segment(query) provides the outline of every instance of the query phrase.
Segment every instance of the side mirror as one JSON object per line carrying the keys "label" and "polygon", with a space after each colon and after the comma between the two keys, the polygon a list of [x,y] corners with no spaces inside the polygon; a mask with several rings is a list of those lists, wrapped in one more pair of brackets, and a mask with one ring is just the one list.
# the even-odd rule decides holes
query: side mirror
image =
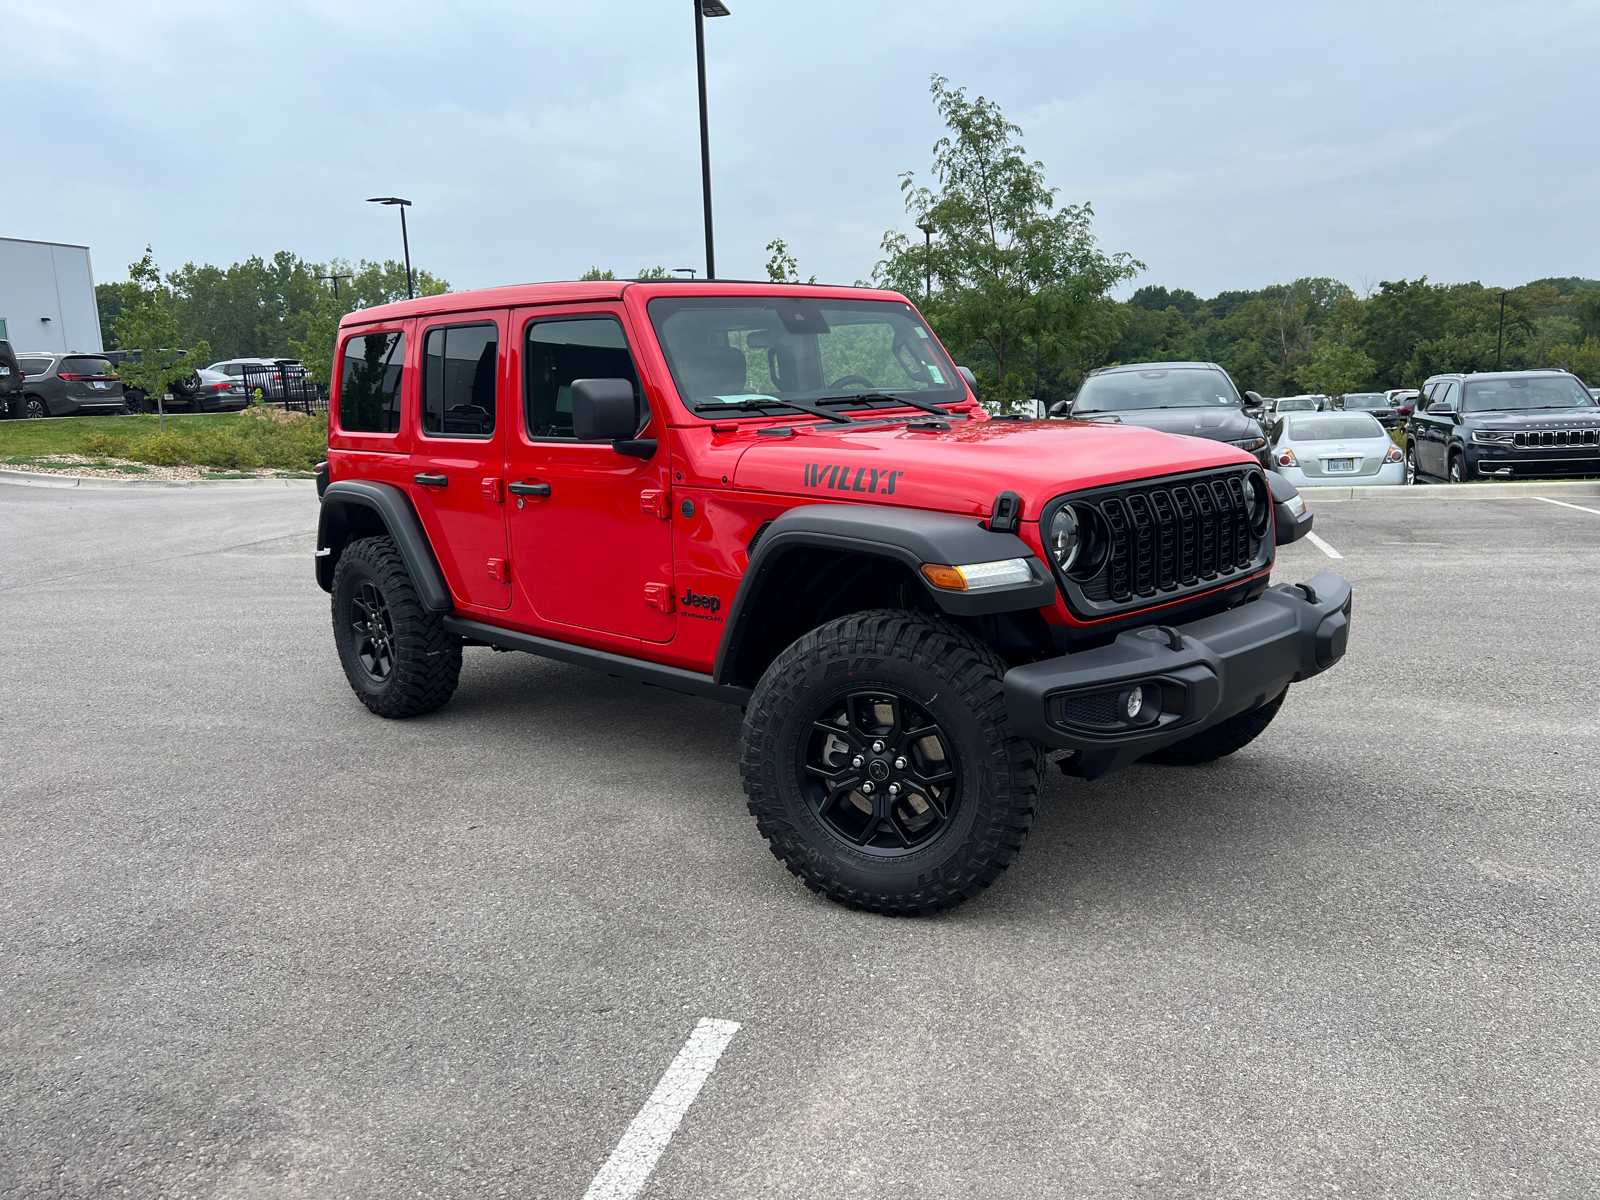
{"label": "side mirror", "polygon": [[1258,393],[1252,390],[1245,391],[1245,397],[1249,405],[1256,406],[1264,405],[1265,399]]}
{"label": "side mirror", "polygon": [[1274,505],[1275,540],[1278,545],[1288,544],[1298,540],[1311,531],[1314,517],[1292,483],[1274,470],[1266,475]]}
{"label": "side mirror", "polygon": [[1053,418],[1065,418],[1070,417],[1072,406],[1071,402],[1067,401],[1059,401],[1049,407],[1048,415]]}
{"label": "side mirror", "polygon": [[969,367],[963,366],[958,366],[957,371],[975,397],[977,388],[977,381],[974,373]]}
{"label": "side mirror", "polygon": [[656,449],[655,439],[634,439],[640,423],[634,385],[628,379],[574,379],[570,388],[574,436],[580,441],[610,441],[619,453],[642,458],[649,458]]}

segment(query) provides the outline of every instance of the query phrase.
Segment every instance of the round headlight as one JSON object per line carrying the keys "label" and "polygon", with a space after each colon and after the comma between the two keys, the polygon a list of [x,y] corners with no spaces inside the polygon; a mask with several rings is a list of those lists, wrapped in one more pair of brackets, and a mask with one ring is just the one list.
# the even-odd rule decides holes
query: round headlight
{"label": "round headlight", "polygon": [[1082,545],[1079,525],[1073,508],[1069,505],[1062,505],[1051,520],[1046,539],[1046,547],[1059,569],[1064,572],[1070,569],[1077,560]]}

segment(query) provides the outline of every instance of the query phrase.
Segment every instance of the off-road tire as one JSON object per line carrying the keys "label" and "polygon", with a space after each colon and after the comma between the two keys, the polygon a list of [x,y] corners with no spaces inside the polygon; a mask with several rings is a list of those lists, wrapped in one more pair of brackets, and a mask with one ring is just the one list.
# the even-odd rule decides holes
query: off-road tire
{"label": "off-road tire", "polygon": [[[762,676],[749,702],[742,730],[741,774],[749,808],[775,856],[809,888],[847,907],[891,915],[913,915],[954,907],[988,887],[1019,853],[1033,821],[1043,759],[1040,747],[1014,732],[1007,718],[1001,681],[1006,666],[993,650],[947,621],[904,610],[875,610],[851,615],[814,629],[786,649]],[[880,688],[924,711],[950,743],[955,761],[954,802],[938,836],[894,857],[875,857],[825,825],[802,791],[805,755],[820,713],[843,697]]]}
{"label": "off-road tire", "polygon": [[[335,569],[332,590],[332,613],[335,642],[347,677],[358,698],[375,714],[389,718],[416,716],[437,710],[449,700],[457,686],[462,659],[461,640],[444,629],[440,615],[424,609],[413,580],[393,540],[386,536],[357,540],[346,547]],[[389,668],[378,675],[364,664],[358,652],[360,637],[354,626],[356,608],[364,583],[376,588],[387,614]]]}
{"label": "off-road tire", "polygon": [[1159,765],[1178,766],[1193,766],[1212,762],[1227,756],[1247,745],[1263,732],[1278,713],[1289,691],[1287,687],[1282,694],[1258,707],[1236,715],[1191,737],[1171,744],[1145,757],[1142,761]]}

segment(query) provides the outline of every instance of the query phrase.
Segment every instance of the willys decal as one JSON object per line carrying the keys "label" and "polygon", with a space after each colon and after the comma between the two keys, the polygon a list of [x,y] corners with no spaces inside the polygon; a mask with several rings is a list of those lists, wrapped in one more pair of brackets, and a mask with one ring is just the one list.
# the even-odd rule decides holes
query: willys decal
{"label": "willys decal", "polygon": [[889,495],[895,492],[897,480],[907,473],[902,469],[881,470],[875,468],[809,463],[805,465],[803,487]]}

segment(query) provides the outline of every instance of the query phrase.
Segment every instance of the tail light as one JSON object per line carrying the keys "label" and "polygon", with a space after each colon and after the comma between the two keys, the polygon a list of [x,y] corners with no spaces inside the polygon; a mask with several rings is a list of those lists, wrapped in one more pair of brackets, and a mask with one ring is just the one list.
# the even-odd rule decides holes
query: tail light
{"label": "tail light", "polygon": [[1409,417],[1413,412],[1413,408],[1409,406],[1397,408],[1397,415],[1404,417]]}
{"label": "tail light", "polygon": [[232,381],[223,381],[221,382],[216,382],[210,385],[213,391],[229,391],[233,386]]}
{"label": "tail light", "polygon": [[85,381],[93,377],[84,374],[74,373],[59,373],[58,378],[63,381],[76,382]]}
{"label": "tail light", "polygon": [[1284,449],[1277,454],[1277,463],[1282,466],[1289,466],[1298,467],[1299,465],[1297,457],[1291,449]]}
{"label": "tail light", "polygon": [[1401,463],[1404,461],[1404,456],[1398,445],[1391,444],[1386,454],[1384,461],[1386,464]]}

